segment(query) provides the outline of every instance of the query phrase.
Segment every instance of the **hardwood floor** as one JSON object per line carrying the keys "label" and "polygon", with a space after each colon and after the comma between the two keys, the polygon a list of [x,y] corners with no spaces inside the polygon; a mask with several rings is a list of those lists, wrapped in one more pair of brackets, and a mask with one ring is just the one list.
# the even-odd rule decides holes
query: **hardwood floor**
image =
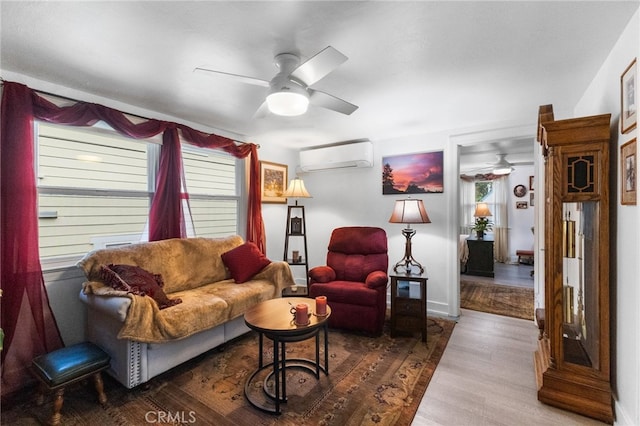
{"label": "hardwood floor", "polygon": [[418,409],[412,425],[453,425],[457,426],[472,425],[534,425],[538,426],[603,425],[603,423],[538,402],[533,363],[533,354],[537,346],[537,329],[535,322],[462,309],[462,314]]}
{"label": "hardwood floor", "polygon": [[495,277],[485,277],[472,275],[462,274],[460,279],[466,279],[491,283],[522,287],[533,288],[534,284],[534,279],[531,273],[533,270],[533,266],[521,264],[506,264],[496,262],[494,265],[494,271]]}

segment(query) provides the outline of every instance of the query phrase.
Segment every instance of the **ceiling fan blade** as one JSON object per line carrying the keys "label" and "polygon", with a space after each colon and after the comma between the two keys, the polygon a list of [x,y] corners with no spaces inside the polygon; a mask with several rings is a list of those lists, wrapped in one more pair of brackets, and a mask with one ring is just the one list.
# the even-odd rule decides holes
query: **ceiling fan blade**
{"label": "ceiling fan blade", "polygon": [[194,72],[198,72],[214,74],[218,75],[222,77],[234,79],[238,82],[250,84],[269,88],[269,81],[251,77],[219,71],[209,69],[201,67],[194,68]]}
{"label": "ceiling fan blade", "polygon": [[296,68],[290,75],[309,86],[320,80],[347,60],[349,58],[331,46],[329,46],[318,53]]}
{"label": "ceiling fan blade", "polygon": [[254,114],[252,118],[254,119],[258,119],[266,117],[269,115],[269,111],[268,106],[266,101],[261,104],[261,105],[256,111]]}
{"label": "ceiling fan blade", "polygon": [[323,107],[347,115],[351,114],[359,108],[355,105],[336,97],[328,94],[324,92],[318,91],[312,89],[308,89],[310,96],[310,103],[316,106]]}

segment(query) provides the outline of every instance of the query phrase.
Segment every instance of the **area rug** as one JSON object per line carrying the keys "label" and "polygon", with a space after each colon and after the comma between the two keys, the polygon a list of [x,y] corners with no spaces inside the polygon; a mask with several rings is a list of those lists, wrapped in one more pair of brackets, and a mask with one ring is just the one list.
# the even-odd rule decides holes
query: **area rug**
{"label": "area rug", "polygon": [[[388,322],[381,337],[371,337],[334,330],[329,331],[329,376],[321,374],[319,380],[312,374],[293,368],[287,370],[287,402],[282,405],[282,415],[273,415],[257,410],[248,403],[244,395],[244,385],[247,378],[257,367],[258,336],[254,333],[249,333],[227,344],[221,349],[214,349],[150,381],[145,389],[127,390],[106,375],[104,380],[108,403],[102,408],[95,400],[95,393],[90,383],[80,384],[65,391],[62,424],[67,425],[97,425],[184,424],[213,425],[410,425],[454,327],[454,322],[437,318],[428,318],[428,336],[426,344],[421,341],[419,333],[414,336],[390,338]],[[20,402],[2,406],[1,424],[30,425],[45,421],[51,413],[51,401],[40,407],[34,405],[32,396],[23,395]],[[315,339],[305,341],[287,344],[287,358],[301,357],[314,359]],[[265,356],[268,360],[272,354],[265,343]],[[262,390],[262,382],[250,391]]]}
{"label": "area rug", "polygon": [[468,309],[529,320],[533,320],[534,316],[534,296],[533,289],[503,285],[499,285],[477,281],[460,280],[460,293],[461,307]]}

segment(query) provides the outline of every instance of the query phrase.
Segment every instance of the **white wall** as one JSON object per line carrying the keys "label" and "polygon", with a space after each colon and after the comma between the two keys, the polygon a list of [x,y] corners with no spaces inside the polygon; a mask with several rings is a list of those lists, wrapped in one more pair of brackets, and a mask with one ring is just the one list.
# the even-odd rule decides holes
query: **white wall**
{"label": "white wall", "polygon": [[[388,235],[390,274],[393,267],[404,255],[404,238],[401,233],[404,225],[387,223],[395,200],[407,197],[382,194],[382,156],[444,150],[445,164],[445,186],[443,194],[411,195],[423,200],[432,223],[412,226],[418,231],[412,240],[414,258],[425,267],[428,275],[428,308],[432,313],[448,316],[458,316],[457,289],[457,270],[450,267],[456,263],[457,207],[457,182],[454,178],[457,174],[457,151],[447,148],[448,134],[432,134],[392,140],[374,141],[374,164],[372,168],[349,169],[338,169],[299,174],[313,198],[298,201],[305,206],[310,267],[325,264],[328,243],[332,229],[342,226],[375,226],[384,228]],[[268,255],[278,258],[283,256],[283,239],[286,216],[286,208],[282,205],[263,205],[269,250]],[[291,175],[298,163],[297,155],[288,169]],[[269,158],[261,153],[261,159],[275,162],[275,158]],[[301,272],[294,270],[296,277],[301,278]]]}
{"label": "white wall", "polygon": [[613,223],[611,236],[614,249],[611,266],[614,272],[611,315],[612,323],[612,360],[613,384],[616,401],[616,424],[625,425],[640,425],[640,299],[640,292],[638,288],[638,278],[640,274],[639,250],[638,246],[640,239],[640,213],[636,206],[624,206],[620,204],[620,191],[619,150],[621,145],[636,137],[638,133],[637,128],[626,134],[620,134],[620,76],[634,58],[640,56],[640,23],[639,12],[636,12],[600,70],[575,108],[574,114],[576,117],[608,113],[612,113],[612,166],[617,183],[612,210]]}
{"label": "white wall", "polygon": [[[508,202],[509,234],[509,254],[512,262],[517,262],[516,250],[533,250],[534,244],[534,235],[531,231],[531,227],[534,226],[534,207],[530,205],[529,177],[533,175],[533,165],[522,165],[515,166],[513,171],[508,178],[509,191]],[[527,188],[527,192],[525,196],[519,198],[514,195],[513,188],[517,185],[523,185]],[[516,209],[516,202],[527,202],[527,209]]]}

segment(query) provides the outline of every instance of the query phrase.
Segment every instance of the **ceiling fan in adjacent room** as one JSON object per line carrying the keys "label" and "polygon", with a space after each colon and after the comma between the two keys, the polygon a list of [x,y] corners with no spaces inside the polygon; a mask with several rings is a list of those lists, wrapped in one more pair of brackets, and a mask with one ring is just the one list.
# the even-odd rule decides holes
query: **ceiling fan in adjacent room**
{"label": "ceiling fan in adjacent room", "polygon": [[498,158],[498,161],[492,165],[492,170],[491,172],[495,175],[507,175],[511,173],[514,169],[513,164],[506,160],[506,154],[496,154]]}
{"label": "ceiling fan in adjacent room", "polygon": [[309,87],[323,78],[348,59],[345,55],[329,46],[301,64],[298,55],[291,53],[281,53],[275,56],[274,61],[279,71],[270,81],[256,78],[214,70],[203,67],[198,67],[193,71],[212,73],[241,82],[268,88],[265,102],[258,110],[258,116],[267,108],[272,113],[285,116],[295,116],[305,114],[309,104],[329,109],[344,114],[349,115],[357,110],[357,106],[337,97],[321,91],[315,90]]}
{"label": "ceiling fan in adjacent room", "polygon": [[463,172],[463,174],[470,175],[486,174],[490,173],[494,175],[509,175],[514,169],[514,165],[530,165],[534,163],[532,161],[510,162],[506,159],[507,154],[496,154],[498,159],[495,163],[490,163],[486,166],[478,168],[472,168]]}

